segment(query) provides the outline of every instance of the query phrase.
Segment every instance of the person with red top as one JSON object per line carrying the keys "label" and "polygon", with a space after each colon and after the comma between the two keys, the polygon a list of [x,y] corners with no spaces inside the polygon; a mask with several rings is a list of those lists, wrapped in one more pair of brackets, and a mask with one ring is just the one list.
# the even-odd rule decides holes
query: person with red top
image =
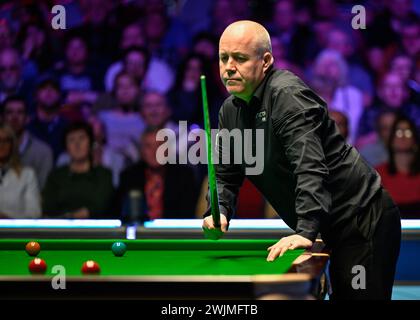
{"label": "person with red top", "polygon": [[382,179],[382,183],[389,192],[401,211],[401,218],[420,218],[420,212],[420,139],[413,122],[404,116],[400,116],[395,122],[393,127],[388,146],[389,158],[388,162],[378,166],[376,168]]}

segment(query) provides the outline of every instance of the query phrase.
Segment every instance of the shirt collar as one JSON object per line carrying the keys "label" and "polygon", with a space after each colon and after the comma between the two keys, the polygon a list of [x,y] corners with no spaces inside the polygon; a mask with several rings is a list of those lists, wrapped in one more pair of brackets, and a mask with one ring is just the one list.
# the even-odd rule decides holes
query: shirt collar
{"label": "shirt collar", "polygon": [[[261,103],[265,92],[265,88],[268,81],[270,77],[271,77],[275,70],[273,66],[270,66],[266,73],[265,77],[263,79],[254,92],[249,104],[252,107],[254,107],[258,109],[261,107]],[[235,97],[234,96],[233,102],[235,106],[239,107],[246,106],[246,105],[245,101],[239,98]]]}

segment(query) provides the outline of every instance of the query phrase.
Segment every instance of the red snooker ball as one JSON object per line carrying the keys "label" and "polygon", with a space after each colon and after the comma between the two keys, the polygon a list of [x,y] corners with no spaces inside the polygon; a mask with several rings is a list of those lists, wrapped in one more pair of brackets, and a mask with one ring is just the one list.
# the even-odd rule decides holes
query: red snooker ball
{"label": "red snooker ball", "polygon": [[40,244],[38,242],[32,241],[30,242],[28,242],[25,247],[26,252],[31,256],[37,256],[41,249]]}
{"label": "red snooker ball", "polygon": [[45,273],[47,269],[47,265],[45,261],[43,259],[39,258],[34,258],[29,264],[29,269],[31,273]]}
{"label": "red snooker ball", "polygon": [[100,272],[100,268],[98,263],[92,260],[87,260],[89,261],[84,262],[81,269],[82,273],[89,274],[96,274]]}

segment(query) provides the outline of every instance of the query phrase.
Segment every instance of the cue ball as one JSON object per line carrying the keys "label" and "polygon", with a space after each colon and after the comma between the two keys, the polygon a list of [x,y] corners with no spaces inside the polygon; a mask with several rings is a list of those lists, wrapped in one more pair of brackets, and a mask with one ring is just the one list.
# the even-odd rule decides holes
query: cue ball
{"label": "cue ball", "polygon": [[27,253],[31,256],[37,256],[41,249],[40,244],[38,242],[32,241],[27,243],[25,249]]}
{"label": "cue ball", "polygon": [[82,270],[81,271],[86,274],[95,274],[100,272],[100,268],[98,263],[92,260],[87,260],[89,261],[84,262],[82,266]]}
{"label": "cue ball", "polygon": [[112,246],[112,252],[113,252],[115,256],[120,257],[124,255],[127,249],[127,246],[122,242],[115,242]]}
{"label": "cue ball", "polygon": [[47,268],[47,265],[43,259],[39,258],[34,258],[29,264],[29,269],[31,273],[45,273]]}

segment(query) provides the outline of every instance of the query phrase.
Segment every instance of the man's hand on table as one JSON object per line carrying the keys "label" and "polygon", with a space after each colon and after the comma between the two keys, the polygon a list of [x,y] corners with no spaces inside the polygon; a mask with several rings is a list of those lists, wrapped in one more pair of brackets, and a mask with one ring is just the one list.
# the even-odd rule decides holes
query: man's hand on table
{"label": "man's hand on table", "polygon": [[210,239],[216,240],[222,237],[225,232],[227,231],[228,227],[228,221],[226,217],[222,214],[220,214],[220,228],[215,227],[214,224],[213,217],[211,216],[204,218],[202,227],[204,231],[206,237]]}
{"label": "man's hand on table", "polygon": [[308,239],[303,237],[299,235],[292,235],[283,238],[275,244],[267,249],[269,252],[267,259],[267,261],[274,261],[277,257],[282,256],[288,250],[292,250],[302,248],[304,249],[311,248],[314,243]]}

